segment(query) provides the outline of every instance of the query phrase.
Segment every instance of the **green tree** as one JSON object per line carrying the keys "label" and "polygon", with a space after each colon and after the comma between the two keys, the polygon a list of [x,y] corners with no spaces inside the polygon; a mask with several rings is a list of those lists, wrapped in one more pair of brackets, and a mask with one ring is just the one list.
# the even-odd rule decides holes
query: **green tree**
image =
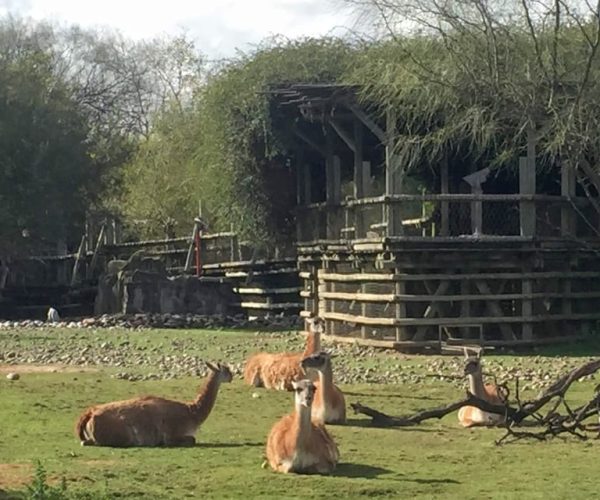
{"label": "green tree", "polygon": [[2,58],[0,72],[0,204],[4,213],[0,225],[0,232],[4,245],[27,244],[23,237],[29,235],[34,243],[47,242],[68,239],[82,222],[87,200],[97,194],[99,167],[90,155],[86,145],[87,133],[85,118],[72,100],[64,83],[54,77],[49,59],[46,54],[33,50],[9,60]]}
{"label": "green tree", "polygon": [[291,144],[285,132],[288,124],[273,122],[268,93],[269,88],[292,83],[332,83],[338,81],[351,66],[358,49],[351,44],[338,39],[323,38],[292,41],[271,40],[251,54],[241,56],[215,72],[197,98],[197,119],[202,127],[196,149],[198,161],[196,167],[203,182],[210,186],[205,196],[222,227],[231,224],[245,237],[256,242],[272,242],[280,239],[291,240],[292,209],[295,204],[294,188],[285,183],[285,175],[281,176],[282,182],[271,182],[271,176],[284,173]]}

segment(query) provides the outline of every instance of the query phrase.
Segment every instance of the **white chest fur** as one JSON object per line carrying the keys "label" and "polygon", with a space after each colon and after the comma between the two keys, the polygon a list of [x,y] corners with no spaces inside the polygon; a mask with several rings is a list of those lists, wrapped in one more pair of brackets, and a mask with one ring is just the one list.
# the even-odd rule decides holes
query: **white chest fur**
{"label": "white chest fur", "polygon": [[291,470],[304,470],[309,468],[313,466],[319,462],[319,458],[315,455],[305,450],[297,449],[292,459],[291,464]]}

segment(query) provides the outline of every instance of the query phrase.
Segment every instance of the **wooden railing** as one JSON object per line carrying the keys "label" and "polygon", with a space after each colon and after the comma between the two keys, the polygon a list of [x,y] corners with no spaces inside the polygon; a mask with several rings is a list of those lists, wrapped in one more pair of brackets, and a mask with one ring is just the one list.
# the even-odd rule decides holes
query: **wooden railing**
{"label": "wooden railing", "polygon": [[384,237],[454,237],[474,235],[479,236],[508,236],[530,238],[538,236],[550,237],[555,236],[586,238],[598,237],[599,215],[586,197],[569,198],[561,196],[513,194],[425,194],[384,196],[359,199],[349,199],[338,204],[318,203],[298,207],[297,218],[298,243],[325,240],[357,240]]}

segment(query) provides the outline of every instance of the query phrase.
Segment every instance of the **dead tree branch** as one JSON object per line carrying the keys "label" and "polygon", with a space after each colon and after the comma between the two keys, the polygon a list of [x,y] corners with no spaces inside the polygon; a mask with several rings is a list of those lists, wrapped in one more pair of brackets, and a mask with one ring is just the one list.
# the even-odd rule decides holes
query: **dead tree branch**
{"label": "dead tree branch", "polygon": [[[559,378],[550,386],[540,393],[536,399],[524,403],[520,402],[518,391],[518,381],[516,387],[517,407],[511,406],[506,398],[504,405],[493,404],[479,398],[468,392],[465,398],[447,405],[420,411],[411,415],[401,416],[391,416],[357,402],[350,405],[356,414],[363,414],[371,417],[371,425],[379,427],[400,427],[416,425],[427,419],[441,418],[465,406],[472,406],[489,413],[504,415],[506,434],[495,443],[501,444],[523,439],[532,439],[541,440],[567,433],[583,440],[587,438],[586,431],[594,430],[598,432],[600,424],[584,425],[585,420],[595,415],[600,416],[600,386],[595,392],[594,398],[584,405],[572,410],[565,400],[565,394],[573,383],[583,377],[593,374],[600,369],[600,359],[582,365]],[[522,425],[527,418],[531,418],[531,424],[543,427],[542,431],[531,431],[517,430],[513,428]],[[544,418],[538,413],[544,406],[555,399],[555,401]],[[564,407],[566,414],[557,413],[560,406]]]}

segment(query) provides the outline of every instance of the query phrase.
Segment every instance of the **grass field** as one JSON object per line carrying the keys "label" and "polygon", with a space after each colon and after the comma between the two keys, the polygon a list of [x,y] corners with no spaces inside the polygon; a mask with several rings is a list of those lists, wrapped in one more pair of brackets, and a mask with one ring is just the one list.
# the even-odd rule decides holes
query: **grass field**
{"label": "grass field", "polygon": [[[523,442],[497,447],[493,442],[503,434],[502,429],[459,429],[455,414],[414,427],[398,429],[371,429],[366,419],[351,415],[348,426],[329,426],[341,451],[341,462],[332,477],[283,475],[261,468],[266,437],[272,424],[293,407],[291,394],[252,389],[238,379],[222,387],[214,411],[197,435],[197,447],[173,449],[117,449],[80,446],[72,431],[76,417],[86,405],[145,394],[192,399],[201,377],[184,375],[203,359],[230,361],[237,366],[247,353],[259,348],[300,350],[302,339],[296,336],[232,332],[166,330],[118,331],[52,330],[0,331],[0,369],[6,373],[6,362],[17,363],[22,376],[17,382],[0,377],[0,498],[26,498],[25,487],[30,483],[35,461],[40,460],[53,483],[65,477],[70,497],[105,498],[348,498],[371,497],[404,498],[595,498],[600,484],[597,473],[600,442],[556,439],[548,442]],[[460,381],[435,375],[461,366],[458,359],[359,351],[346,347],[338,352],[339,375],[352,383],[341,384],[348,402],[359,401],[394,415],[451,402],[464,394]],[[582,362],[593,353],[589,347],[574,349],[572,357],[556,357],[556,351],[534,356],[488,356],[488,368],[501,367],[504,373],[532,374],[531,392],[546,375],[558,376],[565,367]],[[82,353],[87,347],[88,360],[67,370],[35,372],[44,353],[72,362],[62,350]],[[161,374],[170,362],[181,365],[168,379],[130,381],[113,377],[120,372]],[[590,398],[595,382],[590,380],[576,384],[568,394],[574,404]],[[361,380],[387,373],[391,383],[365,383]]]}

